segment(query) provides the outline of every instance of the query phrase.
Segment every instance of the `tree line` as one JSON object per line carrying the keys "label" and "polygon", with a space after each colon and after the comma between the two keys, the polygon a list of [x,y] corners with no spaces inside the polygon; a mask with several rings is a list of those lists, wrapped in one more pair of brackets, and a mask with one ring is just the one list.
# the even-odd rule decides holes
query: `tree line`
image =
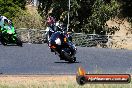
{"label": "tree line", "polygon": [[[105,34],[107,30],[106,30],[105,26],[106,27],[105,23],[110,19],[116,17],[116,16],[119,17],[123,18],[127,17],[131,18],[132,16],[132,4],[131,0],[71,0],[70,18],[70,29],[76,32],[93,33],[101,34]],[[61,20],[66,23],[67,23],[68,4],[68,0],[39,0],[40,3],[39,4],[38,9],[41,15],[41,16],[45,18],[48,14],[50,12],[56,19],[57,20]]]}
{"label": "tree line", "polygon": [[[115,17],[124,18],[130,18],[129,21],[132,22],[131,17],[132,19],[132,4],[131,0],[71,0],[70,19],[70,31],[79,32],[90,33],[105,34],[107,31],[106,26],[108,26],[104,23],[110,19]],[[68,0],[37,0],[39,1],[38,10],[39,13],[42,17],[44,19],[43,22],[45,22],[47,17],[49,14],[50,13],[57,19],[55,20],[60,20],[67,24],[68,3]],[[22,13],[23,15],[22,17],[27,14],[23,14],[23,11],[25,11],[26,1],[28,0],[0,0],[0,14],[8,17],[14,19],[18,18]]]}

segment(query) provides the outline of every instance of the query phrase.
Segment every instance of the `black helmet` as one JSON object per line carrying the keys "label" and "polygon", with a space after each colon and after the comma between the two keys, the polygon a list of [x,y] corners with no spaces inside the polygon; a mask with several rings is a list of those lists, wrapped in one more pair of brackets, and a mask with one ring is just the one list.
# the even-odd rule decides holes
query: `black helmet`
{"label": "black helmet", "polygon": [[8,23],[8,20],[6,19],[4,19],[4,22]]}

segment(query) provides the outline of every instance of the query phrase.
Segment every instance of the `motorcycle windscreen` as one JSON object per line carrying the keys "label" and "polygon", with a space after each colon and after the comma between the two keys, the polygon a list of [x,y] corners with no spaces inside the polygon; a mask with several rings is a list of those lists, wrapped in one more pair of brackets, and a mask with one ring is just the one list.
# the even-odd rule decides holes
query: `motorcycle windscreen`
{"label": "motorcycle windscreen", "polygon": [[55,32],[57,33],[53,33],[50,38],[51,45],[52,44],[56,44],[55,40],[58,38],[62,41],[60,42],[63,42],[63,38],[64,38],[63,34],[60,32]]}
{"label": "motorcycle windscreen", "polygon": [[14,34],[15,32],[14,27],[10,26],[7,26],[7,33],[10,34]]}

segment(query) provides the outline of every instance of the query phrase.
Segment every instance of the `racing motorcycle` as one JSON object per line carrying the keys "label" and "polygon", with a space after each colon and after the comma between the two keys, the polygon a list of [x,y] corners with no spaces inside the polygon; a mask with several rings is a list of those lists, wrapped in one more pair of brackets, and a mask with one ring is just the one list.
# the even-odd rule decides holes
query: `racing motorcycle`
{"label": "racing motorcycle", "polygon": [[1,38],[1,42],[4,46],[8,44],[17,44],[17,45],[22,47],[22,41],[18,38],[14,28],[13,24],[9,26],[3,26],[5,27],[1,29],[2,31]]}
{"label": "racing motorcycle", "polygon": [[60,31],[58,31],[56,32],[55,33],[51,35],[49,43],[49,46],[55,53],[56,54],[60,57],[60,60],[64,60],[70,62],[70,63],[74,63],[76,61],[76,57],[75,56],[77,48],[76,48],[74,44],[70,41],[69,40],[66,35],[63,35],[65,34]]}

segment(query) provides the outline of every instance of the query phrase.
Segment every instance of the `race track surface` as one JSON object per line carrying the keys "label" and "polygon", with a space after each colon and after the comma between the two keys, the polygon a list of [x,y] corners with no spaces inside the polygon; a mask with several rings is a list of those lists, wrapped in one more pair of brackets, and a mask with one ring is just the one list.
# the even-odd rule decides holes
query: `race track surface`
{"label": "race track surface", "polygon": [[77,47],[78,50],[76,55],[77,59],[77,62],[75,63],[68,63],[64,61],[60,61],[58,56],[51,52],[50,51],[46,44],[24,44],[23,47],[13,46],[6,46],[0,45],[0,74],[76,74],[77,70],[78,67],[81,66],[87,71],[85,72],[96,73],[132,73],[132,51],[127,50],[123,50],[117,49],[119,50],[113,49],[109,49],[95,48],[81,47]]}

